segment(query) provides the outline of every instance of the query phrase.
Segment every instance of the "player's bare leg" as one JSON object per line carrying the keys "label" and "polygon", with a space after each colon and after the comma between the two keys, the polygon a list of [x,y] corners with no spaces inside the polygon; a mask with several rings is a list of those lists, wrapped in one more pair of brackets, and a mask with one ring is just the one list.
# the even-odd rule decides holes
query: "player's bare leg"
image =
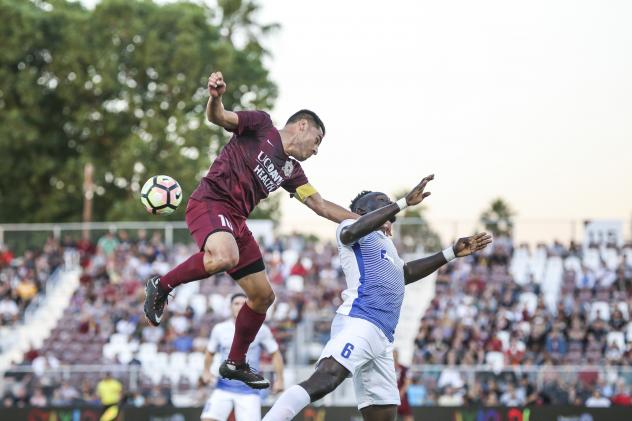
{"label": "player's bare leg", "polygon": [[305,381],[299,384],[309,393],[312,402],[316,401],[320,399],[337,388],[349,375],[349,371],[333,358],[329,357],[321,360],[315,372]]}
{"label": "player's bare leg", "polygon": [[251,387],[258,389],[270,387],[270,382],[249,367],[245,359],[248,348],[256,336],[265,319],[267,310],[274,302],[275,296],[264,270],[243,277],[237,281],[247,297],[247,301],[238,314],[235,323],[235,333],[228,358],[220,367],[220,373],[223,377],[242,381]]}
{"label": "player's bare leg", "polygon": [[305,407],[311,402],[317,401],[334,390],[346,379],[349,374],[348,370],[333,358],[329,357],[321,360],[315,372],[305,381],[286,390],[274,404],[263,419],[263,421],[287,421],[291,420]]}
{"label": "player's bare leg", "polygon": [[246,276],[238,281],[239,286],[242,288],[247,297],[246,305],[256,312],[265,314],[270,306],[274,303],[275,296],[265,271],[260,271]]}
{"label": "player's bare leg", "polygon": [[203,261],[207,276],[217,273],[227,271],[236,266],[239,260],[239,249],[235,239],[231,232],[219,231],[208,236],[205,243]]}
{"label": "player's bare leg", "polygon": [[364,421],[396,421],[397,417],[397,405],[370,405],[372,406],[365,407],[361,409],[362,416]]}
{"label": "player's bare leg", "polygon": [[231,269],[239,262],[239,250],[235,239],[230,232],[218,231],[208,236],[205,242],[204,250],[190,257],[171,271],[162,277],[153,277],[148,280],[145,288],[146,296],[144,306],[145,315],[150,324],[155,326],[159,325],[169,293],[183,278],[188,282],[203,279],[211,275]]}

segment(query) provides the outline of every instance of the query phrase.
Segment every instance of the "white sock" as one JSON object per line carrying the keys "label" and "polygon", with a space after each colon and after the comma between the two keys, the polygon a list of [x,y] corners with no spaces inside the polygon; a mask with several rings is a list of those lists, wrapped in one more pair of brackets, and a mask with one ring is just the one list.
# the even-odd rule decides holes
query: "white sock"
{"label": "white sock", "polygon": [[291,420],[304,408],[311,402],[310,396],[304,388],[298,385],[294,385],[285,391],[278,399],[262,420],[263,421],[287,421]]}

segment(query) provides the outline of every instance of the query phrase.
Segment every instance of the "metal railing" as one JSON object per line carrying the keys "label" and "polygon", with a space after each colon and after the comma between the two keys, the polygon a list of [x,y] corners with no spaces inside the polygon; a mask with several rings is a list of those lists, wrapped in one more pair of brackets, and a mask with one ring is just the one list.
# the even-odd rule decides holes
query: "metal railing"
{"label": "metal railing", "polygon": [[26,248],[26,244],[31,246],[44,244],[46,238],[52,236],[60,241],[64,235],[69,234],[74,240],[79,239],[84,231],[89,233],[91,241],[96,241],[98,237],[110,231],[127,230],[143,230],[148,231],[148,239],[153,232],[160,232],[166,246],[172,246],[174,242],[174,231],[187,229],[185,221],[168,222],[162,221],[158,222],[142,221],[119,221],[114,222],[69,223],[40,223],[0,224],[0,244],[7,244],[11,249],[19,251]]}

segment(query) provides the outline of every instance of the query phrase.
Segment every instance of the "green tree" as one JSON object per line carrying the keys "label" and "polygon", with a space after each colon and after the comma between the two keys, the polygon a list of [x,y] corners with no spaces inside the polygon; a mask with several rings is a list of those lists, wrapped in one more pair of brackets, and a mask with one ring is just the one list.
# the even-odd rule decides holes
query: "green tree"
{"label": "green tree", "polygon": [[[398,231],[401,241],[408,247],[412,247],[416,245],[421,245],[425,251],[435,251],[441,249],[441,241],[439,235],[433,230],[424,214],[427,208],[423,205],[405,209],[396,216],[401,221],[405,218],[406,222],[399,225]],[[409,191],[402,191],[392,196],[397,198],[405,196]]]}
{"label": "green tree", "polygon": [[511,237],[513,233],[513,229],[514,225],[513,218],[515,216],[515,212],[511,209],[510,205],[501,198],[497,198],[492,201],[489,208],[482,213],[480,217],[480,221],[487,231],[491,232],[495,236],[505,235]]}
{"label": "green tree", "polygon": [[[213,69],[222,69],[229,83],[229,91],[223,101],[231,109],[257,108],[270,109],[278,92],[262,62],[267,53],[258,40],[276,26],[258,24],[253,17],[258,5],[250,0],[222,0],[216,9],[185,2],[157,4],[152,1],[106,0],[89,11],[78,3],[61,0],[30,2],[19,0],[0,0],[3,46],[0,54],[0,222],[77,221],[81,218],[83,166],[88,162],[93,163],[96,188],[93,220],[154,218],[144,211],[138,199],[139,189],[148,177],[155,174],[169,174],[180,182],[187,198],[229,137],[227,133],[206,123],[204,112],[207,98],[206,79]],[[258,216],[279,215],[272,204]],[[170,219],[182,219],[185,210],[182,206]]]}

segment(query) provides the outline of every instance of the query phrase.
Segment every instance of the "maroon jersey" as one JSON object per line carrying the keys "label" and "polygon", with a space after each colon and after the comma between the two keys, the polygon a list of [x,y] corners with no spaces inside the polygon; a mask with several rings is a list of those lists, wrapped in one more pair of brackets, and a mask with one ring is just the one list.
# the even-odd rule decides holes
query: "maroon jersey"
{"label": "maroon jersey", "polygon": [[238,113],[238,127],[233,131],[234,135],[224,147],[191,197],[198,200],[222,201],[246,218],[259,202],[280,187],[294,194],[297,188],[309,182],[298,161],[286,155],[283,149],[280,134],[273,124],[268,114],[262,111],[242,111]]}

